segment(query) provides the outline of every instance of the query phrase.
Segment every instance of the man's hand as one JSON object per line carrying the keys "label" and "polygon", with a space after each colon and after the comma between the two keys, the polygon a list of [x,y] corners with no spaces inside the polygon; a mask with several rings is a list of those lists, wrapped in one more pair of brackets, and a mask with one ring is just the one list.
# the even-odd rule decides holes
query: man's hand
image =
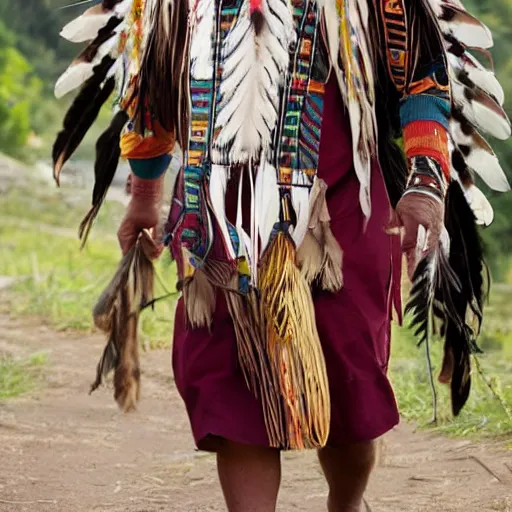
{"label": "man's hand", "polygon": [[[415,193],[411,191],[400,200],[397,206],[390,225],[390,229],[403,228],[402,250],[406,256],[408,275],[411,280],[416,269],[419,249],[421,254],[425,248],[427,252],[436,248],[443,228],[444,212],[444,205],[438,199],[419,193]],[[427,232],[427,247],[417,247],[419,226],[423,226]]]}
{"label": "man's hand", "polygon": [[135,244],[141,232],[145,229],[149,230],[152,234],[154,242],[154,247],[151,247],[151,257],[155,259],[159,257],[163,249],[163,245],[158,242],[160,215],[160,203],[161,193],[163,186],[163,179],[153,180],[141,180],[132,176],[132,196],[125,213],[124,217],[118,230],[118,238],[123,254],[126,254]]}
{"label": "man's hand", "polygon": [[[441,166],[432,158],[419,156],[411,158],[409,164],[411,170],[406,191],[397,206],[390,223],[388,232],[393,232],[403,227],[402,249],[407,259],[408,275],[411,281],[419,259],[425,253],[436,249],[443,229],[444,221],[444,200],[446,188],[446,183]],[[420,225],[424,228],[427,236],[426,243],[418,247],[418,235]]]}

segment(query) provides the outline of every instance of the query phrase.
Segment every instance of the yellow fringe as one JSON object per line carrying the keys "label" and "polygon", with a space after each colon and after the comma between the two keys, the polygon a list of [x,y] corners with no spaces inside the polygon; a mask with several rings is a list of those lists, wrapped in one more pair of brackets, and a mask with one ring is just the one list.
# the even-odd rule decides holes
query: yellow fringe
{"label": "yellow fringe", "polygon": [[[261,402],[270,446],[276,448],[285,448],[287,444],[287,438],[283,422],[284,418],[282,400],[279,390],[279,377],[272,370],[266,348],[264,324],[255,291],[251,291],[248,296],[244,297],[236,293],[226,291],[225,295],[230,315],[233,321],[236,336],[238,357],[241,368],[248,387],[251,391]],[[229,288],[238,289],[238,275],[233,275]]]}
{"label": "yellow fringe", "polygon": [[287,431],[286,447],[293,449],[314,448],[325,446],[329,434],[330,414],[330,401],[327,376],[324,358],[316,326],[314,308],[309,286],[296,264],[295,246],[289,236],[282,232],[276,236],[268,250],[261,269],[259,286],[262,316],[265,320],[267,339],[267,353],[272,365],[271,371],[278,375],[280,393],[284,400]]}

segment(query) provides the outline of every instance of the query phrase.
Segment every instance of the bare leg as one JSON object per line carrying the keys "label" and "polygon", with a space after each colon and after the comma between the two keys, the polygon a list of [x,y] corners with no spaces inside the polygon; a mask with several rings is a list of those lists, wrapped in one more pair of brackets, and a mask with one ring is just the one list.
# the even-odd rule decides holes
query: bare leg
{"label": "bare leg", "polygon": [[217,455],[217,464],[220,481],[229,512],[275,512],[281,477],[280,451],[272,449],[245,445],[224,441],[219,448]]}
{"label": "bare leg", "polygon": [[319,450],[319,460],[329,486],[328,512],[360,512],[363,501],[363,495],[376,460],[376,445],[374,441],[355,444],[349,444],[341,448],[333,448],[327,447]]}

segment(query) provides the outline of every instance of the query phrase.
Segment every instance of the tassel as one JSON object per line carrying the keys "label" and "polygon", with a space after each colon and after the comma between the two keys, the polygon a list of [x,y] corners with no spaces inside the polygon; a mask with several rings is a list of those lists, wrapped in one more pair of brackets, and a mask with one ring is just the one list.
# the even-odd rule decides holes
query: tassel
{"label": "tassel", "polygon": [[318,278],[323,289],[335,293],[343,287],[342,264],[342,251],[330,228],[330,218],[327,206],[326,197],[327,185],[323,180],[316,178],[310,197],[310,213],[309,228],[303,242],[297,252],[297,259],[303,275],[309,285]]}
{"label": "tassel", "polygon": [[330,399],[324,357],[316,328],[314,308],[309,286],[296,265],[294,244],[288,235],[281,231],[276,235],[263,259],[259,275],[260,305],[266,324],[267,352],[272,364],[271,371],[278,376],[280,391],[284,403],[287,431],[287,447],[294,449],[321,447],[325,445],[329,433],[330,411]]}
{"label": "tassel", "polygon": [[113,278],[101,295],[93,311],[95,325],[108,335],[108,341],[97,367],[96,379],[91,388],[91,393],[95,391],[110,372],[114,369],[114,397],[121,409],[127,412],[135,409],[140,396],[140,367],[137,334],[138,319],[142,307],[153,300],[154,267],[148,255],[153,242],[149,233],[145,229],[141,234],[135,246],[123,257]]}
{"label": "tassel", "polygon": [[[225,296],[229,312],[232,319],[236,335],[238,358],[247,386],[251,391],[261,402],[270,446],[274,448],[285,448],[288,444],[284,422],[283,403],[279,390],[279,381],[278,376],[272,369],[269,355],[266,350],[265,337],[265,326],[255,291],[251,290],[247,296],[243,296],[237,293],[226,291]],[[231,279],[230,288],[237,290],[239,276],[235,274]]]}
{"label": "tassel", "polygon": [[114,117],[108,129],[99,138],[96,145],[95,183],[92,200],[92,207],[81,222],[79,229],[79,237],[84,247],[91,229],[94,221],[97,216],[112,182],[117,168],[120,156],[120,139],[121,133],[128,120],[128,114],[124,111],[119,111]]}
{"label": "tassel", "polygon": [[308,230],[301,245],[300,246],[297,251],[297,260],[303,276],[309,285],[313,283],[321,273],[324,259],[324,253],[320,244],[312,230]]}
{"label": "tassel", "polygon": [[203,263],[198,263],[198,258],[193,255],[186,247],[182,246],[182,261],[184,272],[184,276],[182,292],[187,314],[187,320],[192,328],[210,327],[214,313],[216,300],[215,291],[213,286],[205,272]]}

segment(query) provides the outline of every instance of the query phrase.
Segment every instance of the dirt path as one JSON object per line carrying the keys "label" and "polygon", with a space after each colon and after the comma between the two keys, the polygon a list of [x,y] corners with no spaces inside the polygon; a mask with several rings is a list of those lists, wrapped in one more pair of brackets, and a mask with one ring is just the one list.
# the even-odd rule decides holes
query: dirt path
{"label": "dirt path", "polygon": [[[49,354],[45,380],[38,391],[0,405],[0,511],[89,512],[224,511],[221,493],[216,480],[214,457],[195,452],[183,406],[171,379],[169,352],[151,352],[143,356],[143,396],[139,412],[126,416],[117,411],[109,390],[101,390],[91,397],[87,393],[103,343],[102,336],[86,336],[73,333],[56,333],[34,321],[22,323],[0,314],[0,351],[20,356],[43,350]],[[371,483],[367,498],[372,512],[468,511],[512,511],[512,455],[493,447],[413,433],[409,427],[402,426],[387,437],[384,455]],[[285,454],[283,485],[279,511],[323,511],[326,491],[313,454]]]}

